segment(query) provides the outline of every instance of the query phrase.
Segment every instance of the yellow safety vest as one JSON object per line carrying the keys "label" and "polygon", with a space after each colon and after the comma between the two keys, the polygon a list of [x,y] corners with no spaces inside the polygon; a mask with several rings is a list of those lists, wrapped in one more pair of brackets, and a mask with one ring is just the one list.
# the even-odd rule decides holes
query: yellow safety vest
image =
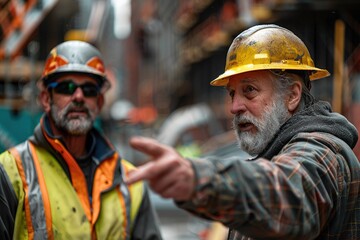
{"label": "yellow safety vest", "polygon": [[23,143],[0,155],[0,163],[3,164],[10,178],[19,201],[15,220],[14,239],[100,239],[121,239],[125,240],[130,239],[132,226],[140,207],[145,186],[141,182],[128,186],[123,181],[127,174],[134,166],[125,160],[121,160],[121,166],[122,178],[116,177],[115,170],[119,163],[117,154],[100,162],[95,173],[91,207],[88,198],[85,178],[75,161],[65,149],[62,154],[69,166],[71,180],[67,175],[56,159],[47,151],[43,148],[35,146],[30,140]]}

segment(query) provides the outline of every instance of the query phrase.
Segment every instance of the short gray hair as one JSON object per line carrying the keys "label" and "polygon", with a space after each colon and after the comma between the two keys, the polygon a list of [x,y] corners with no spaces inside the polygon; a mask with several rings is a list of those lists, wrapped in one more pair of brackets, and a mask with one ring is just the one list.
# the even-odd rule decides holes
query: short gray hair
{"label": "short gray hair", "polygon": [[293,71],[273,70],[269,70],[274,76],[273,83],[274,81],[275,90],[283,97],[289,94],[290,94],[290,88],[296,81],[301,82],[302,86],[302,95],[301,99],[300,104],[297,110],[301,110],[313,104],[315,100],[314,96],[310,93],[311,84],[310,83],[309,79],[307,79],[305,74],[301,71]]}

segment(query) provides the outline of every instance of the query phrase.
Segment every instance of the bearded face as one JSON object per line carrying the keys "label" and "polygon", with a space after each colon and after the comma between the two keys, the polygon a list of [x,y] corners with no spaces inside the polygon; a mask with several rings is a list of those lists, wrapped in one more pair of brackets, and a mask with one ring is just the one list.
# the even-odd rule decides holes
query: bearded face
{"label": "bearded face", "polygon": [[54,120],[56,126],[71,135],[81,135],[85,134],[92,128],[95,118],[96,114],[92,111],[82,102],[71,102],[71,103],[62,109],[61,109],[56,105],[52,103],[51,112],[52,119]]}
{"label": "bearded face", "polygon": [[[269,143],[281,126],[290,116],[288,111],[282,98],[278,97],[279,98],[273,100],[273,102],[266,107],[263,112],[262,116],[258,117],[253,116],[249,111],[243,114],[238,114],[234,115],[233,122],[233,127],[236,133],[238,142],[240,148],[248,153],[253,156],[258,155]],[[240,126],[245,124],[253,124],[257,130],[256,132],[248,131],[241,131],[239,126]]]}

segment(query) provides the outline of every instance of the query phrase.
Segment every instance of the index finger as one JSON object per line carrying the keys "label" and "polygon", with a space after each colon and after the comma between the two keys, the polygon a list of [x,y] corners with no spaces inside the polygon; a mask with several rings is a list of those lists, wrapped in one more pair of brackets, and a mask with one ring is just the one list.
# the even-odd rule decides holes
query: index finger
{"label": "index finger", "polygon": [[125,180],[125,183],[130,184],[134,183],[141,180],[146,180],[152,177],[151,173],[152,172],[148,170],[151,169],[153,164],[150,162],[147,163],[129,172],[128,175]]}
{"label": "index finger", "polygon": [[156,158],[160,156],[166,151],[167,147],[153,139],[149,138],[136,136],[137,137],[132,137],[130,140],[130,146],[135,149],[141,152],[154,158]]}

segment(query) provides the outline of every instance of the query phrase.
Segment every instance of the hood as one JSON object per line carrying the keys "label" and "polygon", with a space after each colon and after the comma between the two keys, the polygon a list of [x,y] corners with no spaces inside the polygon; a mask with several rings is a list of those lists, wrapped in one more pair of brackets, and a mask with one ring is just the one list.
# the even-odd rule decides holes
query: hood
{"label": "hood", "polygon": [[270,158],[277,153],[290,141],[292,137],[299,133],[308,132],[320,132],[332,134],[347,143],[352,150],[354,148],[358,140],[358,132],[354,125],[349,122],[345,117],[338,113],[332,111],[330,104],[328,102],[318,101],[307,108],[295,114],[286,122],[282,126],[268,146],[259,156]]}

